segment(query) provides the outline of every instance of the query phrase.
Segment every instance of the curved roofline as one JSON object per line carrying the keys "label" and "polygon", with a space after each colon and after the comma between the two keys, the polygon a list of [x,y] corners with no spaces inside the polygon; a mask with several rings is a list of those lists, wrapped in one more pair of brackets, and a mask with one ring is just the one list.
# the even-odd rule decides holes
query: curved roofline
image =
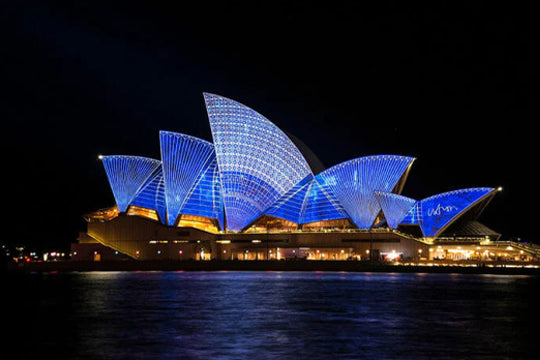
{"label": "curved roofline", "polygon": [[170,135],[178,136],[182,137],[195,141],[197,141],[209,144],[209,145],[213,146],[215,145],[211,142],[207,140],[201,138],[186,134],[172,131],[164,130],[159,130],[159,135],[163,134]]}
{"label": "curved roofline", "polygon": [[397,194],[401,194],[405,186],[405,184],[407,180],[411,169],[413,164],[416,159],[416,158],[413,157],[409,164],[407,168],[400,179],[398,181],[396,185],[393,190],[393,192]]}
{"label": "curved roofline", "polygon": [[434,195],[427,198],[421,200],[421,201],[435,199],[439,197],[447,196],[451,195],[455,193],[461,193],[466,191],[481,190],[490,190],[486,194],[477,199],[476,201],[472,202],[466,207],[455,215],[443,226],[431,237],[436,238],[445,230],[458,219],[462,217],[465,214],[472,208],[478,204],[491,198],[498,192],[498,188],[484,187],[478,187],[476,188],[467,188],[455,190],[450,191]]}
{"label": "curved roofline", "polygon": [[[127,208],[152,174],[162,165],[163,161],[148,157],[131,155],[99,155],[99,158],[105,169],[106,175],[118,208],[122,207],[123,211],[127,211]],[[122,191],[118,192],[119,188],[115,185],[119,184],[115,180],[114,173],[110,173],[107,165],[110,161],[128,161],[132,162],[135,161],[141,163],[148,163],[152,169],[144,179],[139,179],[136,189],[131,189],[132,194],[127,194]],[[119,196],[123,193],[130,197],[125,201],[125,204],[119,204]],[[140,168],[137,175],[141,175]]]}
{"label": "curved roofline", "polygon": [[154,158],[144,156],[130,155],[121,155],[115,154],[117,155],[99,155],[99,159],[102,160],[105,158],[117,157],[120,158],[128,158],[139,159],[152,160],[160,162],[162,161]]}
{"label": "curved roofline", "polygon": [[[207,164],[215,150],[214,144],[206,140],[197,137],[176,132],[159,130],[160,149],[160,153],[162,161],[163,173],[165,188],[165,192],[167,215],[167,225],[173,225],[177,224],[179,212],[185,202],[189,192],[201,171]],[[173,173],[169,173],[169,169],[171,158],[177,160],[174,155],[170,157],[165,156],[169,149],[169,141],[164,140],[171,139],[182,146],[188,146],[192,152],[191,156],[187,157],[188,161],[179,163],[185,172],[182,176],[177,176],[178,169]],[[193,145],[197,149],[206,149],[194,153]]]}
{"label": "curved roofline", "polygon": [[[330,167],[321,172],[322,173],[331,170],[346,166],[350,164],[374,159],[374,160],[384,158],[389,158],[408,159],[412,163],[417,159],[414,157],[401,155],[389,154],[382,154],[378,155],[369,155],[355,158],[341,162]],[[406,173],[410,169],[410,164]]]}
{"label": "curved roofline", "polygon": [[283,131],[289,138],[293,142],[304,157],[311,169],[314,176],[320,173],[325,170],[325,166],[315,153],[300,139],[288,131]]}
{"label": "curved roofline", "polygon": [[471,188],[466,188],[453,190],[441,193],[436,194],[422,199],[419,201],[425,201],[447,196],[458,193],[462,193],[468,191],[488,190],[490,193],[497,190],[496,188],[488,187],[469,187]]}
{"label": "curved roofline", "polygon": [[410,167],[415,158],[408,156],[384,154],[382,155],[372,155],[355,158],[335,165],[318,174],[316,178],[329,181],[329,185],[338,200],[352,220],[358,227],[366,229],[373,227],[377,217],[379,204],[372,192],[376,190],[392,192],[401,187],[403,176]]}
{"label": "curved roofline", "polygon": [[[389,227],[394,228],[389,224],[389,216],[394,214],[389,214],[388,210],[384,204],[381,198],[390,198],[397,199],[402,201],[402,203],[409,202],[410,206],[403,214],[400,220],[395,221],[396,226],[394,227],[397,228],[399,224],[407,214],[415,205],[418,201],[410,197],[405,196],[398,193],[392,192],[378,191],[374,191],[375,197],[381,207],[381,211]],[[394,219],[390,219],[393,222]]]}
{"label": "curved roofline", "polygon": [[[285,137],[290,141],[299,152],[313,175],[314,175],[310,165],[305,157],[303,152],[299,148],[295,142],[291,138],[288,134],[262,114],[258,111],[234,99],[229,98],[224,96],[212,93],[207,92],[203,92],[203,96],[205,101],[206,107],[207,112],[208,110],[208,105],[206,101],[207,96],[212,96],[221,98],[229,101],[234,102],[242,106],[255,112],[275,127]],[[214,135],[211,130],[212,137],[215,143]]]}
{"label": "curved roofline", "polygon": [[[289,136],[269,119],[257,111],[235,100],[220,95],[203,92],[205,102],[217,159],[225,211],[227,219],[227,229],[239,231],[248,226],[305,177],[313,172],[303,153]],[[240,179],[240,174],[244,180]]]}

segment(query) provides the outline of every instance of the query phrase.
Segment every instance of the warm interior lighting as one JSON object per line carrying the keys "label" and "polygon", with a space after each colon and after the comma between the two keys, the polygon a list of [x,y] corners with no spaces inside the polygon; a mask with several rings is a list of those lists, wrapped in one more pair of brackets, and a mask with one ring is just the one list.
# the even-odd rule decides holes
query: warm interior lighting
{"label": "warm interior lighting", "polygon": [[109,208],[100,210],[90,213],[84,215],[85,220],[89,222],[100,222],[109,221],[115,218],[119,215],[119,211],[117,207],[118,206],[114,206]]}
{"label": "warm interior lighting", "polygon": [[132,216],[138,216],[150,219],[155,221],[159,221],[158,213],[154,210],[136,206],[133,205],[128,208],[127,215]]}
{"label": "warm interior lighting", "polygon": [[213,233],[218,233],[218,228],[215,219],[200,216],[192,215],[182,215],[178,224],[178,227],[190,227],[194,228]]}
{"label": "warm interior lighting", "polygon": [[339,219],[335,220],[330,220],[320,221],[308,223],[302,225],[302,229],[305,231],[316,231],[335,230],[339,229],[340,230],[354,228],[356,227],[347,219]]}

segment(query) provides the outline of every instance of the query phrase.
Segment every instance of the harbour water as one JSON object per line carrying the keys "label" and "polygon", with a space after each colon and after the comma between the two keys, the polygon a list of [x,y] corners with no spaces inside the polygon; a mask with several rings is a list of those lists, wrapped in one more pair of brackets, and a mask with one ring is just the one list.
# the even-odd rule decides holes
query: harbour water
{"label": "harbour water", "polygon": [[37,359],[45,356],[56,359],[381,359],[536,359],[540,349],[537,331],[540,312],[539,277],[524,275],[304,272],[87,272],[7,274],[2,296],[8,300],[3,309],[7,343],[2,352],[13,351],[9,359]]}

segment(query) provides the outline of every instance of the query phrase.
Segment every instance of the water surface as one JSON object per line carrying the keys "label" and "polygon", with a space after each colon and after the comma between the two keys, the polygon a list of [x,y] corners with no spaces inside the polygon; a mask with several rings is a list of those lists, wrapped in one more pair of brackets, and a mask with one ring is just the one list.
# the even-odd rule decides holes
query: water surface
{"label": "water surface", "polygon": [[29,359],[52,355],[57,359],[432,359],[535,359],[539,342],[537,338],[539,297],[535,292],[540,283],[538,277],[505,275],[303,272],[87,272],[82,273],[32,274],[8,274],[7,289],[8,306],[4,310],[10,317],[9,345],[17,350],[17,358]]}

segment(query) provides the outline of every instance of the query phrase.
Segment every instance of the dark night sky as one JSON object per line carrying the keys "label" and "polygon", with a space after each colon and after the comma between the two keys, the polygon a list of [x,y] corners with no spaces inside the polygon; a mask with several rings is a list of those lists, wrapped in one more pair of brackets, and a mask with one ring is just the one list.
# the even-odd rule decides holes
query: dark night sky
{"label": "dark night sky", "polygon": [[[158,130],[172,130],[211,140],[202,91],[216,93],[245,103],[306,143],[327,167],[358,156],[392,153],[417,157],[403,194],[417,199],[464,187],[488,186],[503,187],[479,220],[507,237],[520,237],[526,241],[536,241],[535,205],[537,201],[537,131],[539,91],[539,29],[535,11],[519,4],[474,1],[461,4],[454,2],[418,5],[395,1],[359,2],[252,2],[202,2],[183,7],[182,2],[140,1],[65,1],[1,1],[0,14],[1,39],[0,54],[2,142],[4,190],[2,211],[3,239],[7,242],[67,247],[86,226],[80,215],[115,203],[97,154],[131,154],[159,158]],[[18,229],[15,235],[5,231],[10,228]]]}

